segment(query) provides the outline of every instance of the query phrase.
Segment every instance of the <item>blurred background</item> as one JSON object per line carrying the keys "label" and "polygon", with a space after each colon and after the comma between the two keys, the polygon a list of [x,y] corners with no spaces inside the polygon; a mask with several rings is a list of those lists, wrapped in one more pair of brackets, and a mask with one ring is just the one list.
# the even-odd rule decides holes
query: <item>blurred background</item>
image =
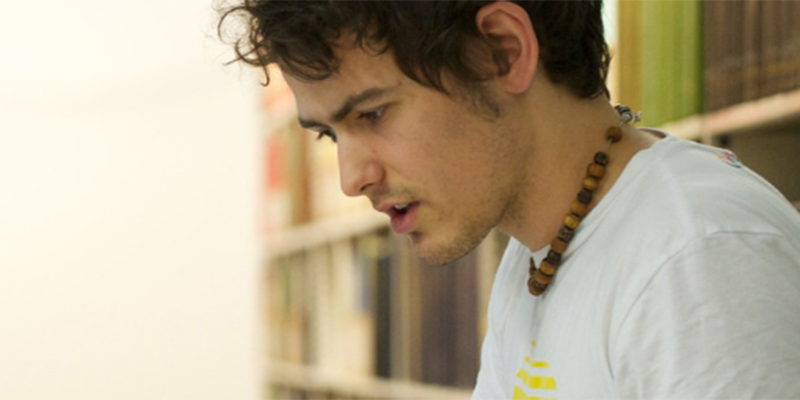
{"label": "blurred background", "polygon": [[[317,142],[297,125],[293,96],[275,69],[270,86],[263,88],[258,70],[223,63],[231,58],[230,49],[215,37],[216,14],[211,1],[147,0],[132,4],[85,0],[41,2],[3,1],[0,29],[0,399],[202,398],[349,399],[469,398],[479,366],[480,345],[486,328],[486,308],[494,273],[507,238],[495,231],[468,257],[435,270],[417,260],[406,241],[390,232],[387,218],[374,212],[367,200],[347,198],[340,193],[335,147],[327,141]],[[609,82],[613,100],[643,111],[643,126],[660,127],[681,138],[728,148],[795,202],[800,195],[800,7],[799,1],[605,0],[606,33],[614,55]]]}

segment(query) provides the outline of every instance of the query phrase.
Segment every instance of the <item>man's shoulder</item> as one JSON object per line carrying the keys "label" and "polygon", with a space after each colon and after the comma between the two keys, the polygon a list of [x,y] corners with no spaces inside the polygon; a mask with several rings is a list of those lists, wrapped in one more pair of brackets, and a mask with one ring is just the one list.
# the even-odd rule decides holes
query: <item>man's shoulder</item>
{"label": "man's shoulder", "polygon": [[[614,297],[632,302],[658,271],[696,243],[705,243],[712,239],[718,249],[739,244],[745,237],[747,243],[774,243],[760,238],[773,238],[792,247],[792,255],[800,251],[800,215],[783,196],[768,183],[737,160],[733,154],[724,150],[673,139],[668,148],[657,149],[657,154],[648,158],[639,174],[632,174],[625,188],[621,190],[583,234],[585,243],[576,253],[581,263],[592,263],[594,269],[602,270],[603,281],[616,288]],[[762,246],[758,251],[770,251]]]}
{"label": "man's shoulder", "polygon": [[644,227],[650,224],[649,230],[664,234],[681,232],[689,236],[702,236],[719,232],[745,232],[780,234],[800,234],[800,216],[778,190],[757,174],[748,168],[730,151],[685,141],[675,140],[665,146],[650,160],[651,164],[627,189],[626,194],[617,196],[618,203],[613,205],[616,213],[628,214],[633,226]]}

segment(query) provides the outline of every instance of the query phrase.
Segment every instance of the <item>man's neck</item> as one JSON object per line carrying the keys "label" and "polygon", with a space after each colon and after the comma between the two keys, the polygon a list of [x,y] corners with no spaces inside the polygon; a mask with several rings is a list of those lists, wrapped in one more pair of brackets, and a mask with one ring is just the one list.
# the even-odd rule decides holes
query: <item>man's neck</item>
{"label": "man's neck", "polygon": [[526,181],[521,183],[518,193],[498,227],[532,250],[541,249],[551,242],[563,224],[571,204],[576,198],[589,165],[598,151],[608,151],[610,162],[591,203],[589,210],[599,203],[617,181],[624,169],[636,153],[652,145],[656,138],[629,125],[623,126],[623,139],[609,147],[604,135],[608,128],[619,124],[619,115],[603,96],[593,99],[579,99],[559,91],[556,86],[539,92],[545,95],[530,99],[529,110],[536,110],[527,117],[530,127],[527,133],[530,140],[531,162],[526,165]]}

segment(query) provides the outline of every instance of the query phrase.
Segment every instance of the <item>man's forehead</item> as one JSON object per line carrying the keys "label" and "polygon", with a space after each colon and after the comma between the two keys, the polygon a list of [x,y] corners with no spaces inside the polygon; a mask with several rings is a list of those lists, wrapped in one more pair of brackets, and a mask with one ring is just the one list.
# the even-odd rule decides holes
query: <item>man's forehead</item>
{"label": "man's forehead", "polygon": [[326,110],[331,109],[349,95],[348,85],[337,84],[337,77],[333,76],[322,80],[313,80],[315,81],[300,79],[285,73],[285,79],[295,98],[298,111],[301,117],[308,115],[310,117],[321,118],[327,115],[318,115],[321,114],[327,114]]}
{"label": "man's forehead", "polygon": [[385,54],[379,55],[366,54],[361,50],[353,50],[342,55],[342,60],[339,69],[328,77],[320,80],[310,80],[302,79],[285,72],[284,76],[295,97],[301,117],[307,115],[319,118],[324,117],[318,113],[328,114],[333,110],[343,106],[346,102],[363,97],[373,97],[377,94],[385,94],[389,92],[396,92],[406,81],[405,77],[396,65],[393,58]]}

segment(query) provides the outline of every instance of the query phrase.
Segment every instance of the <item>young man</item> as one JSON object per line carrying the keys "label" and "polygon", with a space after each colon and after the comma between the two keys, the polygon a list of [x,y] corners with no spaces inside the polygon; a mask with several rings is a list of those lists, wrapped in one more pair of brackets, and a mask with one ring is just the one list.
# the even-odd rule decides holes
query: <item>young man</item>
{"label": "young man", "polygon": [[471,251],[495,226],[512,237],[497,273],[489,307],[489,324],[474,398],[779,398],[800,397],[800,216],[774,188],[743,166],[729,153],[631,126],[632,113],[609,105],[605,81],[609,57],[603,38],[600,1],[430,1],[249,1],[231,12],[246,12],[250,31],[236,47],[240,59],[256,65],[278,64],[296,97],[301,125],[337,143],[342,189],[349,196],[368,196],[377,211],[389,214],[395,233],[408,235],[420,257],[433,264],[449,263]]}

